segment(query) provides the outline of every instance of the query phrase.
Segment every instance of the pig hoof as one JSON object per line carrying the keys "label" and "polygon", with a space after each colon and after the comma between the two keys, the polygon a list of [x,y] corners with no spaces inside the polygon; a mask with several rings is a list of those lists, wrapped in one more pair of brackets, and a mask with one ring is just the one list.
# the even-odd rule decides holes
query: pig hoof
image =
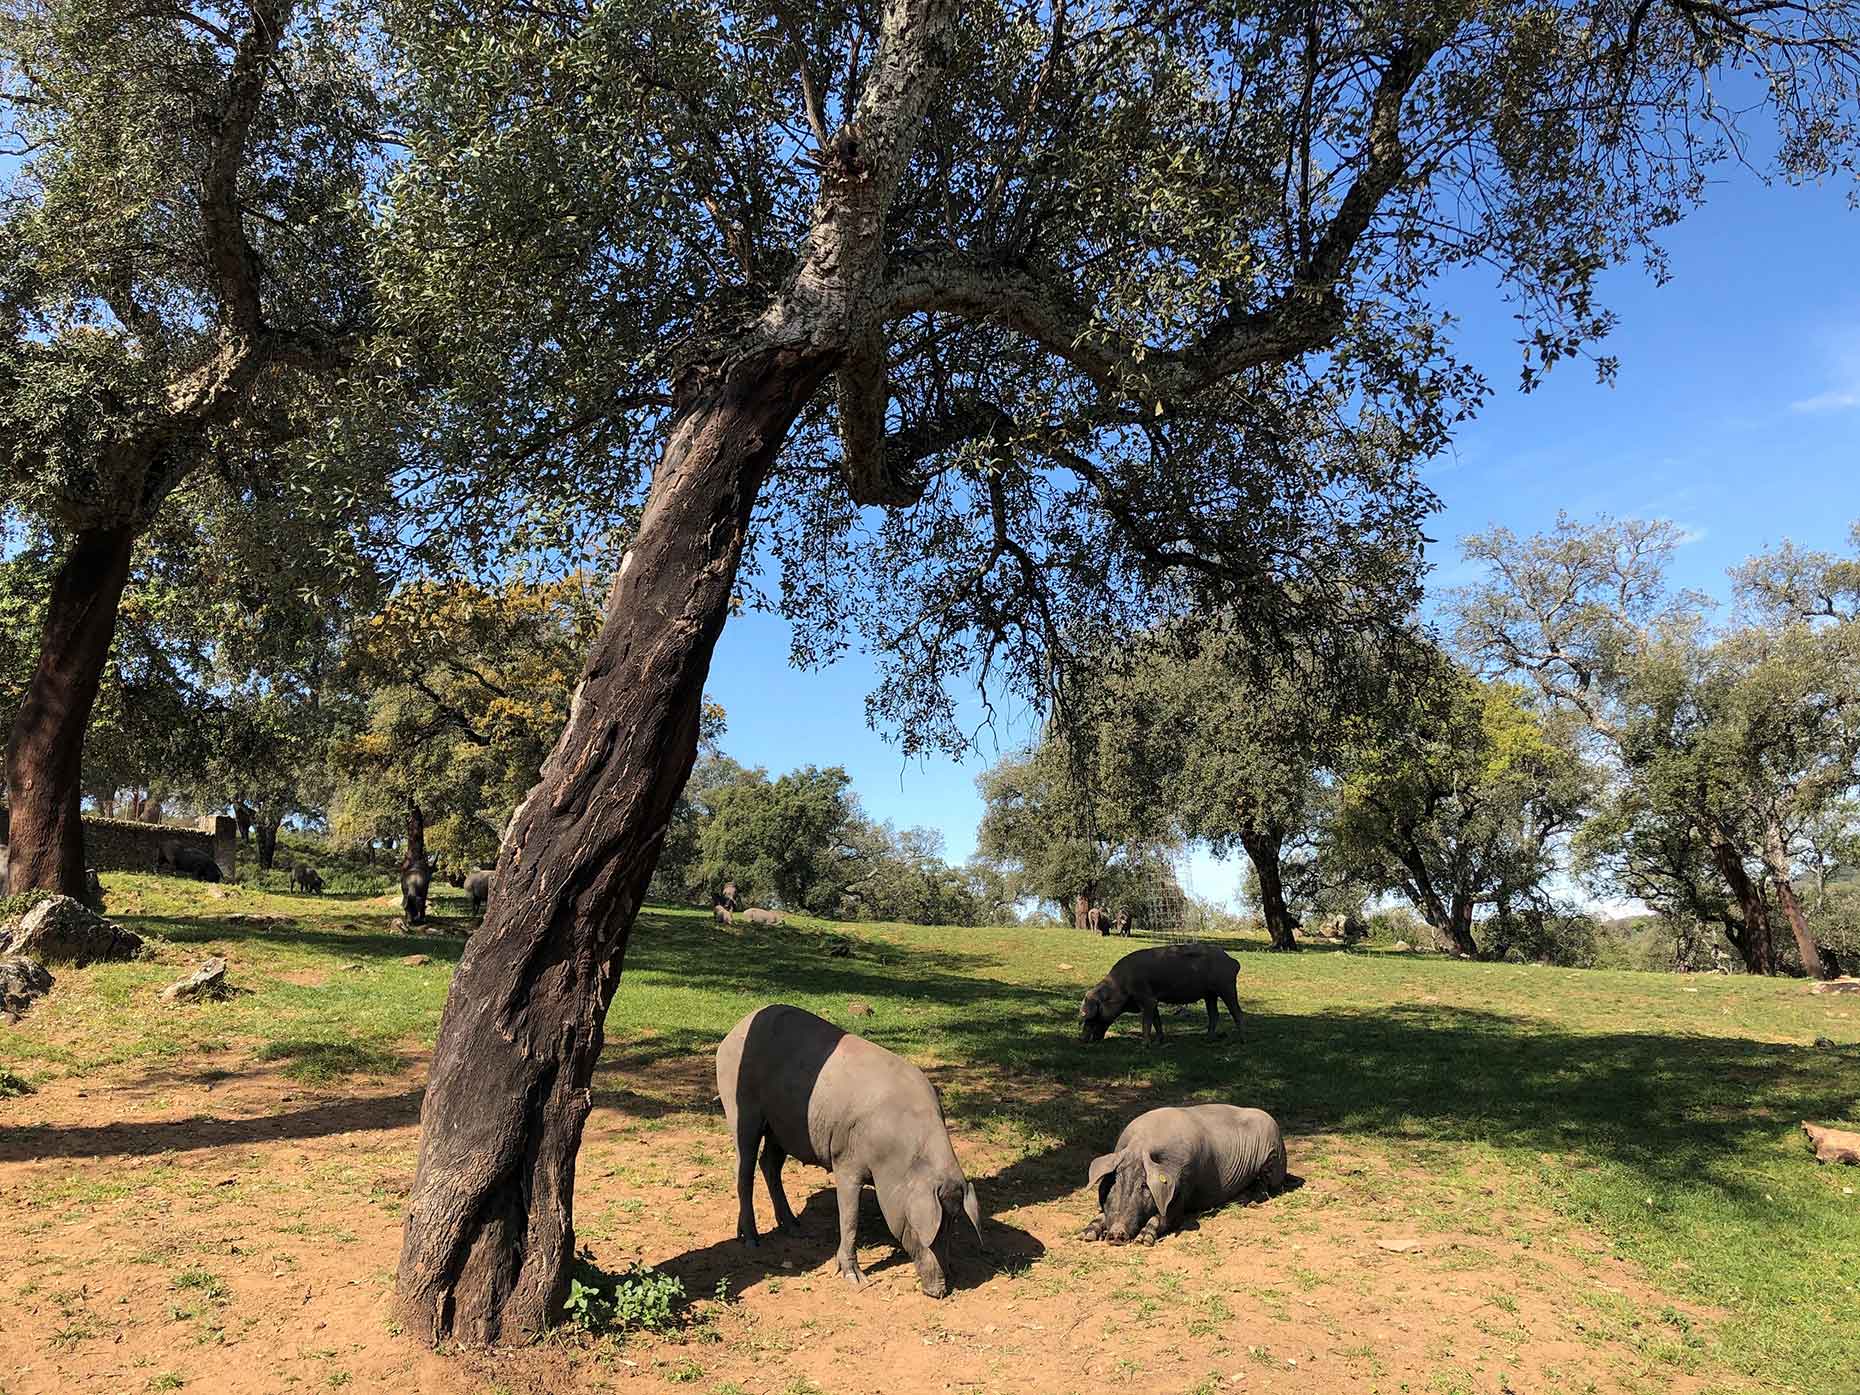
{"label": "pig hoof", "polygon": [[1082,1240],[1095,1242],[1102,1238],[1103,1231],[1102,1222],[1094,1221],[1086,1226],[1080,1234]]}
{"label": "pig hoof", "polygon": [[856,1289],[861,1289],[866,1286],[867,1280],[856,1264],[848,1263],[841,1266],[842,1276]]}

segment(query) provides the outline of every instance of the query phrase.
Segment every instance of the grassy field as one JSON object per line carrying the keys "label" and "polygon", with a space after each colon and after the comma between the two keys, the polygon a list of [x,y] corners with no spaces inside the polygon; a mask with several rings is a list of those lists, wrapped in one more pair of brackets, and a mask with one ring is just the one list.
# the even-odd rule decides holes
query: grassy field
{"label": "grassy field", "polygon": [[[830,1198],[817,1171],[789,1183],[815,1238],[747,1267],[730,1246],[730,1161],[709,1075],[714,1044],[746,1010],[787,1000],[849,1025],[848,1003],[871,1005],[857,1030],[922,1063],[938,1081],[964,1161],[1002,1242],[983,1279],[922,1317],[901,1269],[878,1289],[929,1349],[962,1322],[986,1356],[963,1387],[1065,1390],[1068,1359],[1080,1391],[1122,1378],[1169,1389],[1860,1391],[1860,1173],[1815,1166],[1799,1121],[1860,1123],[1860,1002],[1795,983],[1477,964],[1394,953],[1241,953],[1245,1035],[1205,1041],[1198,1006],[1167,1017],[1168,1043],[1146,1051],[1128,1021],[1096,1048],[1075,1039],[1079,995],[1128,944],[1065,931],[821,925],[729,932],[690,912],[654,910],[642,917],[612,1014],[577,1196],[579,1233],[605,1267],[659,1263],[697,1293],[735,1289],[695,1334],[453,1361],[410,1353],[383,1316],[324,1351],[278,1280],[349,1255],[349,1282],[383,1315],[423,1068],[461,939],[395,933],[393,900],[359,893],[318,898],[112,875],[109,913],[155,943],[148,961],[59,971],[56,993],[0,1037],[0,1065],[34,1090],[0,1105],[0,1246],[33,1258],[0,1282],[0,1298],[32,1316],[0,1340],[0,1390],[209,1388],[602,1389],[647,1377],[713,1391],[946,1388],[942,1366],[887,1382],[844,1375],[872,1362],[859,1306],[830,1279]],[[1084,1165],[1139,1108],[1194,1098],[1257,1104],[1279,1116],[1306,1187],[1259,1209],[1218,1215],[1151,1252],[1082,1246]],[[194,1009],[158,1009],[153,995],[208,952],[227,955],[238,996]],[[177,1333],[219,1348],[295,1343],[288,1372],[211,1380]],[[116,1250],[147,1225],[173,1221],[178,1237],[137,1268]],[[237,1191],[267,1240],[226,1254]],[[260,1317],[241,1330],[209,1294],[215,1284],[240,1295]],[[440,928],[464,931],[463,896],[441,890]],[[1044,1385],[1025,1375],[1031,1362],[1059,1363]],[[1158,1323],[1172,1334],[1174,1358],[1156,1355]],[[1020,1313],[1018,1348],[995,1330]],[[316,1242],[320,1224],[350,1240]]]}

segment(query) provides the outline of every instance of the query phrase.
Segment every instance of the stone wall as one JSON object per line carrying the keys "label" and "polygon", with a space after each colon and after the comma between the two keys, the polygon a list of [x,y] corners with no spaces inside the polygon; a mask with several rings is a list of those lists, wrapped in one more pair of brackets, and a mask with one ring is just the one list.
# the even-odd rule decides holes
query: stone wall
{"label": "stone wall", "polygon": [[[193,827],[85,816],[83,822],[87,866],[99,871],[151,871],[161,844],[173,842],[196,847],[212,856],[226,881],[236,879],[237,836],[235,819],[227,815],[211,815],[200,818]],[[6,839],[7,811],[0,806],[0,842]],[[0,874],[4,873],[4,861],[0,859]]]}

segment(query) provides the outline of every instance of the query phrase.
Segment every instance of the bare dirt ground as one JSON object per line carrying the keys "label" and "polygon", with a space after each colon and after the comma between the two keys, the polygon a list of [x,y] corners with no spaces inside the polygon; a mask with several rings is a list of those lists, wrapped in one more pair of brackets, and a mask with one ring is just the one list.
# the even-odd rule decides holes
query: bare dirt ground
{"label": "bare dirt ground", "polygon": [[862,1395],[868,1392],[1082,1392],[1135,1384],[1155,1393],[1689,1391],[1733,1388],[1699,1354],[1716,1315],[1673,1302],[1591,1237],[1519,1206],[1498,1163],[1457,1160],[1452,1185],[1439,1185],[1422,1160],[1343,1137],[1292,1137],[1288,1147],[1306,1186],[1261,1206],[1225,1208],[1151,1250],[1088,1244],[1074,1237],[1090,1216],[1081,1148],[1029,1161],[1010,1145],[956,1131],[956,1148],[982,1196],[991,1255],[959,1243],[955,1294],[940,1304],[923,1297],[867,1194],[860,1259],[873,1282],[855,1293],[833,1271],[835,1212],[826,1174],[791,1164],[786,1177],[807,1231],[748,1252],[733,1240],[732,1163],[706,1059],[674,1058],[621,1077],[607,1068],[581,1157],[576,1211],[581,1240],[606,1271],[642,1262],[677,1276],[694,1299],[694,1320],[676,1337],[558,1338],[510,1352],[429,1352],[398,1332],[391,1296],[402,1210],[414,1163],[424,1058],[391,1078],[309,1089],[229,1051],[152,1072],[143,1064],[57,1081],[0,1107],[0,1393],[378,1391],[483,1395],[676,1388],[726,1395]]}

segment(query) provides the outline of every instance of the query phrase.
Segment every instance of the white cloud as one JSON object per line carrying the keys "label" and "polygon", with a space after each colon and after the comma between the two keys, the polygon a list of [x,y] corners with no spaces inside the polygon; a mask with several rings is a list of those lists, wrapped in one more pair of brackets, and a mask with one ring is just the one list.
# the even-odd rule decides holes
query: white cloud
{"label": "white cloud", "polygon": [[1848,389],[1836,389],[1790,403],[1790,411],[1797,413],[1817,413],[1839,411],[1860,407],[1860,390]]}

